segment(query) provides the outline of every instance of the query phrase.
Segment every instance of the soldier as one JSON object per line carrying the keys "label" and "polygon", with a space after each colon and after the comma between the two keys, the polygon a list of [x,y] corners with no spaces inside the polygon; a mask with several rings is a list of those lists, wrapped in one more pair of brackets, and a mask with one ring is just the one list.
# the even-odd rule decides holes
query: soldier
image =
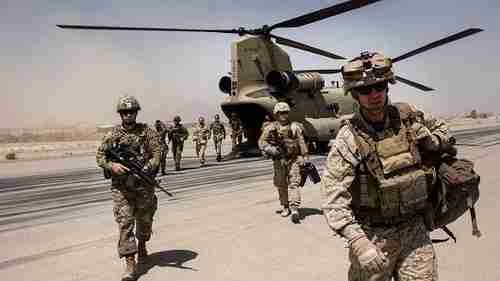
{"label": "soldier", "polygon": [[172,142],[172,150],[173,156],[175,163],[175,167],[176,171],[180,171],[180,164],[182,156],[183,147],[184,141],[188,138],[189,134],[186,128],[181,124],[181,120],[180,116],[175,116],[173,120],[174,121],[174,125],[168,134],[169,136],[169,142]]}
{"label": "soldier", "polygon": [[222,154],[222,142],[226,137],[226,133],[224,125],[220,122],[220,118],[218,113],[214,117],[214,121],[210,126],[210,130],[212,134],[216,153],[216,159],[219,163],[222,159],[221,152]]}
{"label": "soldier", "polygon": [[206,161],[206,152],[207,144],[211,134],[210,129],[206,126],[204,117],[199,117],[198,122],[198,124],[194,127],[193,134],[193,143],[194,141],[197,156],[200,162],[200,166],[204,165]]}
{"label": "soldier", "polygon": [[261,131],[264,131],[265,127],[268,127],[266,126],[272,123],[272,119],[270,115],[268,114],[266,114],[264,118],[264,120],[262,124]]}
{"label": "soldier", "polygon": [[299,186],[301,179],[301,175],[300,171],[308,157],[308,150],[304,138],[301,124],[297,122],[290,122],[289,117],[290,108],[288,104],[283,102],[278,102],[275,106],[273,111],[278,121],[272,122],[266,126],[259,140],[259,146],[264,153],[273,158],[274,174],[274,184],[277,188],[280,202],[282,208],[276,212],[281,214],[282,217],[286,217],[292,214],[291,219],[293,223],[298,223],[300,219],[299,209],[301,201]]}
{"label": "soldier", "polygon": [[156,130],[159,135],[159,137],[161,148],[161,152],[160,163],[159,167],[162,175],[166,175],[166,157],[168,153],[168,145],[166,140],[168,131],[167,127],[164,123],[159,120],[156,120],[155,125]]}
{"label": "soldier", "polygon": [[[150,239],[154,214],[157,208],[157,199],[154,192],[154,187],[144,185],[138,178],[128,173],[128,169],[119,163],[109,161],[106,156],[106,148],[114,144],[126,146],[134,153],[139,161],[144,163],[143,172],[152,175],[160,163],[161,146],[159,142],[159,137],[155,130],[142,123],[136,123],[137,113],[141,108],[136,98],[132,96],[125,96],[118,99],[117,110],[122,120],[121,125],[115,127],[105,136],[101,145],[97,151],[96,159],[98,165],[111,175],[111,191],[114,216],[119,228],[118,255],[126,260],[126,268],[122,281],[134,280],[137,276],[135,254],[138,253],[138,263],[144,262],[147,256],[146,242]],[[134,237],[134,227],[136,223],[136,231]]]}
{"label": "soldier", "polygon": [[424,116],[425,122],[419,122],[413,107],[406,104],[395,105],[390,103],[388,95],[388,83],[394,84],[395,80],[391,60],[378,53],[363,53],[360,57],[354,58],[342,68],[344,83],[344,90],[358,102],[359,106],[352,119],[344,122],[331,146],[322,180],[322,193],[324,197],[323,211],[329,226],[335,233],[346,239],[349,249],[350,266],[348,276],[350,281],[377,280],[437,280],[437,265],[435,252],[424,221],[424,212],[429,191],[435,179],[433,170],[423,168],[422,163],[424,152],[438,152],[449,139],[447,126],[443,122]]}
{"label": "soldier", "polygon": [[232,112],[231,114],[230,123],[231,129],[232,149],[234,152],[236,145],[237,145],[242,143],[243,131],[241,121],[236,112]]}

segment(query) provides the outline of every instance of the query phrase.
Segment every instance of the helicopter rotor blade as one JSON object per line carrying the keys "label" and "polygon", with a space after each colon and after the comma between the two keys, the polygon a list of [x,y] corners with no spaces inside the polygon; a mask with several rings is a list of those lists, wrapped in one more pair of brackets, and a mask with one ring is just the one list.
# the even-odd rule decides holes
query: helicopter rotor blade
{"label": "helicopter rotor blade", "polygon": [[433,91],[435,90],[422,84],[409,80],[400,76],[395,75],[395,78],[396,80],[408,85],[416,88],[426,92]]}
{"label": "helicopter rotor blade", "polygon": [[317,21],[343,13],[377,2],[382,0],[352,0],[341,3],[322,9],[291,19],[275,24],[270,27],[270,31],[276,28],[285,28],[298,27],[312,23]]}
{"label": "helicopter rotor blade", "polygon": [[139,27],[117,26],[105,26],[83,25],[56,25],[60,28],[67,29],[73,29],[96,30],[117,30],[140,31],[168,31],[191,32],[203,32],[222,33],[239,34],[243,30],[233,29],[194,29],[172,28],[145,27]]}
{"label": "helicopter rotor blade", "polygon": [[403,60],[418,54],[437,47],[446,44],[463,38],[477,33],[483,31],[483,29],[477,28],[470,28],[463,31],[454,34],[436,41],[435,41],[424,46],[404,54],[392,59],[393,64],[394,63]]}
{"label": "helicopter rotor blade", "polygon": [[298,49],[309,52],[319,55],[334,59],[345,59],[344,57],[325,51],[302,43],[285,38],[270,34],[272,38],[276,39],[276,43],[284,45]]}
{"label": "helicopter rotor blade", "polygon": [[306,73],[313,72],[323,74],[333,74],[340,73],[341,71],[341,69],[310,69],[306,70],[293,70],[294,73]]}

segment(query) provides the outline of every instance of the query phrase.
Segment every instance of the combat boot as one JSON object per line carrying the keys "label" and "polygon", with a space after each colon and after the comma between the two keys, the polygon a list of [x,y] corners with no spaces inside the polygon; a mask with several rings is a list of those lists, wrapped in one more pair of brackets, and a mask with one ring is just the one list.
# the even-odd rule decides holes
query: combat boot
{"label": "combat boot", "polygon": [[144,240],[139,240],[138,243],[138,264],[143,264],[146,262],[148,255],[146,244],[146,241]]}
{"label": "combat boot", "polygon": [[299,211],[297,207],[292,207],[291,214],[291,221],[294,223],[299,223],[300,221],[300,216]]}
{"label": "combat boot", "polygon": [[180,164],[178,163],[175,164],[175,169],[176,171],[180,171]]}
{"label": "combat boot", "polygon": [[129,255],[128,257],[127,255],[125,259],[126,263],[126,268],[121,280],[122,281],[135,281],[137,277],[136,274],[136,265],[135,256],[133,255]]}
{"label": "combat boot", "polygon": [[284,206],[281,212],[281,216],[284,217],[285,217],[289,216],[291,212],[290,211],[289,207],[288,206]]}
{"label": "combat boot", "polygon": [[166,171],[164,169],[161,171],[161,175],[164,176],[166,175]]}
{"label": "combat boot", "polygon": [[221,155],[222,154],[217,154],[216,162],[217,160],[217,162],[221,162],[221,158],[222,160]]}

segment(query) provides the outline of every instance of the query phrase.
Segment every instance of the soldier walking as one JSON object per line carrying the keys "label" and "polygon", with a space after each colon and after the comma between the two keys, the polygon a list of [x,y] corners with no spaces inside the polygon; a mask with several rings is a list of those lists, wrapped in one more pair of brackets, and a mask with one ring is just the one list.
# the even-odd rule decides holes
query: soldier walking
{"label": "soldier walking", "polygon": [[216,159],[219,163],[222,159],[222,143],[223,141],[226,137],[226,133],[224,125],[220,122],[220,118],[218,113],[214,117],[214,121],[210,126],[210,131],[211,131],[214,144],[216,153]]}
{"label": "soldier walking", "polygon": [[242,143],[243,133],[242,123],[241,120],[236,112],[232,112],[230,120],[229,120],[231,128],[232,149],[234,151],[236,146]]}
{"label": "soldier walking", "polygon": [[204,165],[206,161],[206,152],[207,144],[211,134],[210,129],[206,126],[204,117],[199,117],[198,122],[194,128],[193,133],[193,143],[194,141],[197,156],[200,162],[200,166]]}
{"label": "soldier walking", "polygon": [[435,181],[435,172],[422,166],[426,152],[435,153],[447,144],[449,138],[447,125],[442,122],[424,115],[422,122],[417,118],[410,118],[417,113],[413,106],[406,104],[391,104],[388,97],[389,83],[394,84],[395,80],[391,60],[379,53],[363,53],[343,67],[344,90],[358,102],[359,106],[353,117],[342,125],[328,155],[322,182],[322,193],[325,201],[322,207],[329,227],[336,233],[347,240],[351,265],[348,274],[348,281],[383,281],[391,279],[405,281],[413,280],[426,281],[437,280],[437,259],[423,215],[430,189]]}
{"label": "soldier walking", "polygon": [[181,120],[180,116],[175,116],[173,120],[174,121],[174,125],[168,134],[169,136],[169,142],[172,142],[172,152],[175,164],[176,171],[180,171],[180,164],[182,156],[183,147],[184,141],[188,138],[189,134],[188,130],[181,124]]}
{"label": "soldier walking", "polygon": [[[128,169],[121,164],[110,161],[106,156],[106,149],[113,145],[125,146],[134,154],[139,162],[144,163],[143,170],[146,174],[152,175],[156,171],[160,161],[161,147],[157,132],[145,124],[136,122],[138,112],[141,108],[136,98],[132,96],[124,96],[119,99],[117,106],[117,111],[120,115],[122,121],[121,125],[115,127],[105,136],[101,145],[97,151],[96,160],[98,165],[111,175],[111,193],[113,204],[113,211],[115,219],[119,227],[118,254],[120,258],[125,258],[126,266],[122,281],[136,280],[137,274],[135,255],[137,252],[139,264],[144,262],[147,257],[146,243],[150,238],[152,230],[153,217],[157,208],[157,199],[154,192],[154,187],[147,186],[132,174],[128,173]],[[136,227],[134,236],[134,225]]]}
{"label": "soldier walking", "polygon": [[305,162],[308,158],[308,150],[304,139],[302,127],[299,122],[290,122],[289,117],[290,108],[288,104],[283,102],[279,102],[275,106],[273,111],[278,121],[272,122],[266,126],[259,140],[259,146],[264,153],[273,158],[274,174],[274,184],[277,188],[280,202],[282,208],[277,211],[283,217],[291,216],[292,222],[298,223],[300,219],[299,209],[301,201],[300,189],[299,185],[301,181],[301,170],[304,166]]}
{"label": "soldier walking", "polygon": [[159,135],[159,137],[161,148],[161,152],[160,163],[159,167],[162,175],[166,175],[166,159],[168,152],[167,136],[168,131],[167,127],[164,123],[159,120],[156,120],[155,125],[156,130]]}

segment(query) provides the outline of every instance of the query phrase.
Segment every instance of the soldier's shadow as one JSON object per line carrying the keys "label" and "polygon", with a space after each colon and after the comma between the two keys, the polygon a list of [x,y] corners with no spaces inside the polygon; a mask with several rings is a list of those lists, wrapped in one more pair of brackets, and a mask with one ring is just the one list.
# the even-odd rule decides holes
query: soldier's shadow
{"label": "soldier's shadow", "polygon": [[198,270],[188,266],[184,266],[183,264],[191,260],[195,259],[199,254],[195,252],[190,250],[168,250],[166,251],[158,252],[149,254],[146,262],[138,265],[138,278],[143,275],[147,274],[150,269],[156,266],[163,267],[172,267],[194,271],[198,271]]}
{"label": "soldier's shadow", "polygon": [[310,216],[319,215],[323,215],[323,211],[319,209],[315,208],[300,208],[300,220],[304,220],[306,217]]}

